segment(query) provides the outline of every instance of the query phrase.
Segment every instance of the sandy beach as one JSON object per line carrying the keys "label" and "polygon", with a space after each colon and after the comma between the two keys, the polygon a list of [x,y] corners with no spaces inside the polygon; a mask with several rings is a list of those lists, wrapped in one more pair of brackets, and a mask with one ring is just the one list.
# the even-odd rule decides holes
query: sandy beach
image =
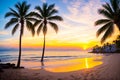
{"label": "sandy beach", "polygon": [[[69,65],[69,68],[67,64],[67,67],[63,67],[65,68],[63,71],[62,69],[64,68],[62,67],[57,68],[59,67],[51,68],[44,68],[44,67],[40,69],[25,69],[27,68],[23,69],[4,69],[4,72],[2,73],[0,73],[0,80],[120,80],[120,54],[111,54],[107,55],[103,55],[103,56],[100,60],[100,58],[93,61],[98,61],[99,63],[99,65],[97,65],[90,67],[89,66],[85,68],[76,69],[75,71],[73,70],[69,71],[70,66],[74,68],[76,66],[74,66]],[[73,64],[75,65],[79,67],[81,66],[77,64]],[[76,62],[76,60],[71,60],[74,61]],[[96,64],[95,62],[94,64]],[[57,70],[58,68],[59,70]],[[103,63],[100,63],[101,62]],[[68,68],[68,71],[67,69]]]}

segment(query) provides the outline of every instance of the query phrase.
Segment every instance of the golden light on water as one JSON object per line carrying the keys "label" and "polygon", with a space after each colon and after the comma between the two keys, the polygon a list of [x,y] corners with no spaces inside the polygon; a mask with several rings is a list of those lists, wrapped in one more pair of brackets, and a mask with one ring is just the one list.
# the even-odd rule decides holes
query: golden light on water
{"label": "golden light on water", "polygon": [[52,67],[48,68],[44,68],[48,71],[53,72],[67,72],[80,70],[85,69],[92,68],[96,66],[100,65],[104,62],[101,61],[102,57],[101,55],[100,57],[86,58],[80,59],[70,60],[62,61],[58,61],[55,63],[56,62],[52,63],[55,65],[60,64],[57,66]]}
{"label": "golden light on water", "polygon": [[88,61],[87,57],[86,59],[85,57],[85,62],[86,68],[89,68]]}
{"label": "golden light on water", "polygon": [[[39,62],[25,62],[23,61],[21,65],[26,65],[26,67],[33,69],[40,69],[40,65],[41,67],[42,65],[41,69],[43,69],[50,72],[68,72],[80,70],[85,69],[93,68],[102,64],[103,63],[101,59],[102,59],[102,56],[100,56],[94,57],[96,56],[89,58],[75,59],[67,60],[53,61],[41,63]],[[33,66],[34,64],[34,68]]]}

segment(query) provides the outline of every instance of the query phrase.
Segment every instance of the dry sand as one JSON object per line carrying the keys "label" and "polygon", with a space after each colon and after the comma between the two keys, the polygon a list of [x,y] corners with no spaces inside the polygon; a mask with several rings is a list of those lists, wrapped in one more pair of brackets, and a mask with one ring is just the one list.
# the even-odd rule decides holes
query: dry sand
{"label": "dry sand", "polygon": [[29,69],[7,69],[3,71],[5,72],[1,73],[0,74],[0,80],[120,80],[120,54],[111,54],[107,55],[104,55],[103,59],[102,60],[103,64],[100,65],[92,68],[75,71],[67,72],[51,72],[44,69],[35,69],[37,70]]}

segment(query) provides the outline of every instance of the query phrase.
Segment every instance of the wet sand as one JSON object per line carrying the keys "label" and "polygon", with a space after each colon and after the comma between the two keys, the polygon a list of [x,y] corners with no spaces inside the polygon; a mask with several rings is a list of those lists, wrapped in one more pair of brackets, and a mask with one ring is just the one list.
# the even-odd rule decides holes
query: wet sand
{"label": "wet sand", "polygon": [[[64,66],[66,67],[60,66],[62,67],[46,68],[44,67],[40,69],[25,69],[27,68],[23,69],[4,69],[4,72],[2,73],[0,73],[0,80],[120,80],[120,54],[110,54],[108,55],[103,55],[103,57],[102,58],[94,59],[94,61],[103,62],[102,63],[98,65],[92,66],[92,65],[97,63],[95,62],[95,63],[90,61],[90,63],[88,58],[88,62],[85,62],[86,65],[85,68],[79,68],[75,70],[69,70],[71,69],[70,67],[74,68],[76,64],[77,67],[80,67],[84,65],[80,62],[81,66],[79,65],[78,64],[79,60],[73,59],[75,60],[71,60],[74,62],[78,62],[72,66],[72,65],[66,66],[68,67]],[[91,64],[92,67],[88,66]],[[60,63],[55,63],[58,64]]]}

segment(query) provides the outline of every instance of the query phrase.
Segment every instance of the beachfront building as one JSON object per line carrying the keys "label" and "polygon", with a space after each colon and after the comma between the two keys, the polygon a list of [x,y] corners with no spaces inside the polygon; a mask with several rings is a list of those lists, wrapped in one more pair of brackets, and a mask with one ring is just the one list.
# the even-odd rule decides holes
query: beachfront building
{"label": "beachfront building", "polygon": [[110,45],[105,45],[101,47],[99,46],[93,48],[93,52],[98,53],[108,53],[115,52],[119,49],[116,47],[116,44],[108,44]]}
{"label": "beachfront building", "polygon": [[103,47],[102,52],[109,52],[107,53],[111,52],[115,52],[117,49],[115,44],[109,44],[111,45],[107,45]]}

